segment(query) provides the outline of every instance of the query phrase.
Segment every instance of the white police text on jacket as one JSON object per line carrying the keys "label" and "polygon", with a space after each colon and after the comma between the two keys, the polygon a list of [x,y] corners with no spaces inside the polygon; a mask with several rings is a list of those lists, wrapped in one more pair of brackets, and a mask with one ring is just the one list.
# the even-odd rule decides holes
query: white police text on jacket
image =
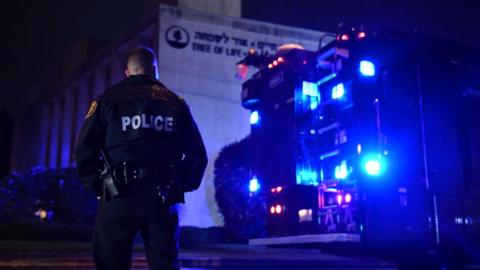
{"label": "white police text on jacket", "polygon": [[122,116],[121,119],[122,127],[122,131],[126,131],[130,128],[136,130],[141,128],[146,129],[153,129],[157,131],[173,132],[174,118],[172,117],[157,115],[153,115],[139,114],[141,115],[127,116]]}

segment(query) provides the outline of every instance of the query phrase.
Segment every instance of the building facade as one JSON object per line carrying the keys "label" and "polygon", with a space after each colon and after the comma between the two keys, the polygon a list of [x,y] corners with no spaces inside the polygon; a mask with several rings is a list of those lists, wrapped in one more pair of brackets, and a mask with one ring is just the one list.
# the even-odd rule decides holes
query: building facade
{"label": "building facade", "polygon": [[240,99],[241,81],[235,78],[235,64],[247,55],[249,48],[253,48],[260,53],[275,54],[278,45],[289,43],[298,43],[310,50],[317,50],[319,39],[324,33],[225,16],[161,5],[156,15],[146,19],[123,38],[114,42],[92,59],[52,96],[44,98],[27,109],[16,124],[12,154],[12,169],[25,170],[33,166],[41,164],[51,168],[58,168],[75,166],[73,155],[77,136],[90,102],[108,87],[124,78],[124,67],[123,62],[127,52],[133,47],[141,45],[153,48],[158,53],[160,81],[184,98],[190,106],[205,142],[209,159],[209,163],[200,190],[187,195],[187,202],[181,212],[181,225],[205,227],[222,225],[223,221],[215,202],[213,180],[213,167],[215,159],[222,147],[245,137],[250,133],[249,113],[242,108]]}

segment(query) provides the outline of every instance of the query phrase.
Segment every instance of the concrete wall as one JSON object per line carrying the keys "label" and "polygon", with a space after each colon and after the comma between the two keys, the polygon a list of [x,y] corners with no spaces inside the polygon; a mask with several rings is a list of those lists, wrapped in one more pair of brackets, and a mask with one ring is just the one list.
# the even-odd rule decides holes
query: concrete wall
{"label": "concrete wall", "polygon": [[178,0],[178,7],[182,9],[189,9],[206,12],[213,14],[228,16],[233,17],[241,17],[242,4],[242,0]]}

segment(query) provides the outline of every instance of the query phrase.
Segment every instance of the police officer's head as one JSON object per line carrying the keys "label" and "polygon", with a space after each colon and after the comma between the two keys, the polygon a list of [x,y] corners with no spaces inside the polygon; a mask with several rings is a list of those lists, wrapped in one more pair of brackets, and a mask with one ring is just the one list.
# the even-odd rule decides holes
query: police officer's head
{"label": "police officer's head", "polygon": [[158,78],[157,60],[154,51],[146,47],[138,47],[129,51],[126,62],[126,68],[125,73],[127,77],[134,75],[146,74],[147,75],[152,75]]}

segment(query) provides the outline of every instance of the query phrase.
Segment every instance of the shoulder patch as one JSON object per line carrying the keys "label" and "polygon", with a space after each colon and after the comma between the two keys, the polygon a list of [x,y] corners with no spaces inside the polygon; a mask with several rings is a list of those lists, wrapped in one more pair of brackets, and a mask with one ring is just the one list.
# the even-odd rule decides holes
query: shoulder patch
{"label": "shoulder patch", "polygon": [[162,89],[159,85],[155,84],[152,86],[152,90],[155,91],[161,91]]}
{"label": "shoulder patch", "polygon": [[97,103],[96,101],[92,101],[92,103],[91,103],[87,113],[85,117],[85,119],[87,119],[91,117],[95,112],[97,107]]}

